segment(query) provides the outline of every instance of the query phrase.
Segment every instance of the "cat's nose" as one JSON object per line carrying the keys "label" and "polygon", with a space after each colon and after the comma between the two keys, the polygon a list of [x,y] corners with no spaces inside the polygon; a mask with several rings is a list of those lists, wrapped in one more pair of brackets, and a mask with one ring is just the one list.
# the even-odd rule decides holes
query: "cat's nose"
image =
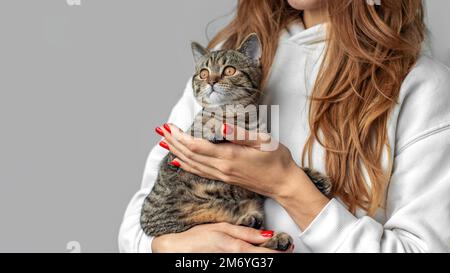
{"label": "cat's nose", "polygon": [[218,82],[219,81],[219,77],[211,76],[210,78],[209,76],[208,83],[212,86]]}

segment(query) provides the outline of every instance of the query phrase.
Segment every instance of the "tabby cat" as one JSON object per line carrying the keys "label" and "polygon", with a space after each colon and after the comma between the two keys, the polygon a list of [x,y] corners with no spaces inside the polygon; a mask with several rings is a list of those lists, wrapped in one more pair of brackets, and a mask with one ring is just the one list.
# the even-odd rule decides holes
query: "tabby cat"
{"label": "tabby cat", "polygon": [[[203,178],[185,171],[169,164],[176,157],[170,152],[162,161],[154,187],[144,202],[140,219],[142,228],[148,236],[159,236],[165,234],[182,232],[196,225],[209,223],[226,222],[233,224],[246,226],[258,229],[262,227],[264,218],[263,209],[263,197],[240,187],[227,184],[220,181]],[[219,128],[230,114],[225,111],[226,105],[240,105],[245,107],[251,105],[257,105],[262,96],[259,88],[261,77],[261,67],[259,61],[261,54],[261,44],[256,34],[251,34],[244,41],[238,49],[211,51],[194,42],[192,48],[196,65],[196,72],[192,79],[194,96],[204,109],[197,115],[189,131],[191,135],[204,138],[215,143],[224,141]],[[287,250],[293,242],[291,236],[285,233],[275,233],[273,237],[261,245],[274,250]],[[315,172],[305,168],[305,172],[324,194],[329,194],[330,190],[329,180]],[[258,124],[252,123],[245,113],[232,113],[234,120],[245,115],[245,126],[248,130],[257,128]],[[205,126],[212,121],[213,126]],[[223,113],[227,114],[226,118]]]}

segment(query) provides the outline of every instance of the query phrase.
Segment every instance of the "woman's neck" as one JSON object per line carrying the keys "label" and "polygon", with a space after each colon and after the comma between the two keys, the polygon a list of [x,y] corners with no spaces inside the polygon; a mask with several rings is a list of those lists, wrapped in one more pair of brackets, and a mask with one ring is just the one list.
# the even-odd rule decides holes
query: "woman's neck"
{"label": "woman's neck", "polygon": [[326,14],[326,9],[323,7],[318,7],[320,8],[305,10],[303,12],[303,21],[305,28],[309,28],[314,26],[325,22],[327,17]]}

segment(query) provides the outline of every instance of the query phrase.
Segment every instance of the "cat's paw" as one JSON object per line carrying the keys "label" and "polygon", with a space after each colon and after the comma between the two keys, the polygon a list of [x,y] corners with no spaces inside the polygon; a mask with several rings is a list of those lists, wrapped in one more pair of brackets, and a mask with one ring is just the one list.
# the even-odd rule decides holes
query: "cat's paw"
{"label": "cat's paw", "polygon": [[210,142],[214,144],[218,144],[227,142],[227,140],[221,139],[214,137],[211,139],[209,139]]}
{"label": "cat's paw", "polygon": [[292,246],[293,242],[293,241],[292,237],[288,234],[283,232],[279,233],[275,233],[269,240],[259,246],[264,247],[274,250],[283,251],[289,250],[288,249]]}
{"label": "cat's paw", "polygon": [[304,171],[315,185],[324,195],[329,196],[331,193],[332,188],[332,184],[330,178],[318,172],[308,168],[303,168]]}
{"label": "cat's paw", "polygon": [[259,229],[262,227],[264,218],[262,213],[258,212],[254,212],[249,214],[244,215],[238,220],[237,225],[240,225],[253,228],[255,229]]}

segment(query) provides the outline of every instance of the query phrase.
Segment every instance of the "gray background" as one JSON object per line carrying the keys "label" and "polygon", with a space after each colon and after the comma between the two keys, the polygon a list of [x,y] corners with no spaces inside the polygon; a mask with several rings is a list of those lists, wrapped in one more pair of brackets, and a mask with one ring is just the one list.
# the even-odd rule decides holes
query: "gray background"
{"label": "gray background", "polygon": [[[146,156],[158,138],[153,132],[154,128],[164,122],[171,108],[180,95],[193,68],[189,44],[190,39],[206,43],[205,28],[208,22],[230,12],[236,1],[210,0],[166,0],[162,1],[136,0],[81,0],[82,6],[68,6],[65,0],[0,0],[0,252],[64,252],[68,241],[79,241],[83,252],[117,251],[117,233],[126,205],[140,184]],[[437,58],[450,65],[450,17],[445,11],[450,10],[450,2],[443,0],[428,0],[429,17]],[[224,17],[211,25],[208,32],[210,36],[228,20]]]}

